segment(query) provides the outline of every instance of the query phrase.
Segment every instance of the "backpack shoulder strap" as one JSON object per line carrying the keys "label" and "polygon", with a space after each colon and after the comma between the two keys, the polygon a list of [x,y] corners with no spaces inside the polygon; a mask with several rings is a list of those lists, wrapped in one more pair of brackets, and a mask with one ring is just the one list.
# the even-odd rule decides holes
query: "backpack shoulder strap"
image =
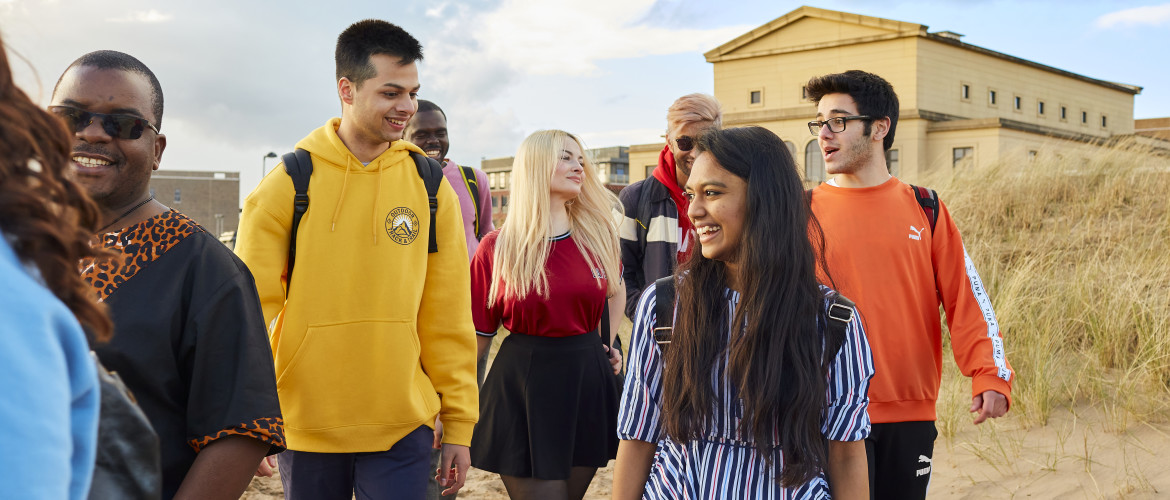
{"label": "backpack shoulder strap", "polygon": [[478,190],[478,184],[475,171],[472,167],[466,166],[459,166],[466,187],[471,195],[474,202],[474,211],[475,215],[474,226],[475,235],[478,239],[480,231],[481,206],[480,194]]}
{"label": "backpack shoulder strap", "polygon": [[309,204],[308,187],[313,169],[311,156],[308,151],[299,148],[292,152],[284,154],[282,158],[286,173],[291,177],[295,191],[292,223],[287,261],[286,284],[286,296],[290,286],[295,262],[297,236],[300,222]]}
{"label": "backpack shoulder strap", "polygon": [[937,192],[932,189],[914,185],[910,185],[919,204],[930,222],[930,226],[932,233],[934,232],[940,207]]}
{"label": "backpack shoulder strap", "polygon": [[428,253],[434,253],[438,251],[436,237],[437,194],[443,177],[441,166],[432,158],[412,151],[410,155],[414,160],[419,175],[423,180],[427,193],[430,212]]}
{"label": "backpack shoulder strap", "polygon": [[666,347],[670,344],[673,330],[673,323],[675,300],[675,282],[673,274],[655,281],[655,306],[656,318],[654,331],[654,339],[664,355]]}
{"label": "backpack shoulder strap", "polygon": [[[855,303],[846,297],[834,291],[827,312],[827,331],[833,335],[825,337],[844,340],[846,331],[853,319],[855,310]],[[833,345],[825,344],[832,349],[832,356],[827,356],[826,359],[830,359],[834,358],[841,347],[843,343],[838,343]]]}

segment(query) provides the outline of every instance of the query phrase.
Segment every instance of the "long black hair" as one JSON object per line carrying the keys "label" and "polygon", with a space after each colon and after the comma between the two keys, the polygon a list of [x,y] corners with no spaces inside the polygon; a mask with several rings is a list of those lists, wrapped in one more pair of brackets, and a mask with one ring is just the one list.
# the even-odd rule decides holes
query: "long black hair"
{"label": "long black hair", "polygon": [[725,288],[729,282],[725,263],[705,258],[700,244],[679,270],[678,310],[671,347],[665,356],[664,393],[664,427],[667,434],[680,443],[701,437],[713,421],[714,395],[710,376],[725,353],[729,354],[728,378],[744,408],[738,434],[750,439],[768,463],[776,467],[775,453],[783,452],[783,468],[779,481],[790,488],[813,480],[827,464],[827,443],[821,432],[821,419],[826,406],[827,372],[832,356],[844,339],[825,339],[817,325],[823,321],[825,299],[817,278],[818,268],[828,276],[823,264],[823,240],[787,146],[773,133],[757,126],[707,132],[698,143],[701,153],[711,155],[722,168],[747,181],[746,218],[738,251],[740,296],[732,324],[744,326],[742,332],[733,332],[728,343],[723,336],[728,309]]}

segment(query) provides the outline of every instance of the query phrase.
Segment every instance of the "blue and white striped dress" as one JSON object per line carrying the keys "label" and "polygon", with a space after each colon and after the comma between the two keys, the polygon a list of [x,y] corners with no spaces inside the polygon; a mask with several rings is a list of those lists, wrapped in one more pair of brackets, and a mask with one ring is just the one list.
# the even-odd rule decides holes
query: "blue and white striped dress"
{"label": "blue and white striped dress", "polygon": [[[737,431],[742,413],[742,402],[731,397],[734,391],[726,375],[728,359],[725,355],[712,372],[716,410],[713,416],[714,424],[703,439],[679,444],[664,434],[661,423],[662,354],[653,340],[655,317],[655,290],[652,285],[643,293],[636,312],[618,424],[618,439],[657,443],[657,449],[645,489],[644,499],[830,499],[829,489],[823,471],[813,481],[796,488],[784,488],[777,481],[776,467],[769,467],[750,439]],[[845,341],[829,369],[826,399],[827,412],[822,419],[822,433],[828,440],[857,442],[870,434],[870,422],[867,412],[869,382],[874,373],[872,357],[859,315],[855,314],[846,334]],[[739,293],[728,291],[729,308],[726,324],[730,326],[739,298]],[[776,453],[776,459],[782,468],[782,454]]]}

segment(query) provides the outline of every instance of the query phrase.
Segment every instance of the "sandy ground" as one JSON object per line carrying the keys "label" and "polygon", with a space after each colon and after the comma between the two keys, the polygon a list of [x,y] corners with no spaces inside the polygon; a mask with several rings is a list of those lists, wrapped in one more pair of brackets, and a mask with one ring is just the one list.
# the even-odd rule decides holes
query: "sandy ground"
{"label": "sandy ground", "polygon": [[[1170,498],[1170,424],[1137,423],[1122,431],[1117,430],[1117,418],[1103,411],[1085,409],[1072,412],[1066,410],[1054,412],[1047,426],[1026,428],[1018,420],[1008,416],[993,423],[976,426],[964,422],[951,439],[941,436],[936,443],[930,499],[996,499],[1005,498],[1056,499],[1145,499]],[[498,476],[473,469],[459,497],[465,499],[508,499]],[[266,500],[283,498],[278,478],[256,478],[243,498],[249,500]],[[590,499],[610,498],[612,469],[599,470],[586,497]]]}

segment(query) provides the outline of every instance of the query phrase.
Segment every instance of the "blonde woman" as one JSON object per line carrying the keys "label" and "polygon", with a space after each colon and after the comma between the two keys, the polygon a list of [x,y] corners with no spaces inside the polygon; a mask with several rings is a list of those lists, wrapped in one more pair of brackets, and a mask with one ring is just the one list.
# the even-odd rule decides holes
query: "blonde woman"
{"label": "blonde woman", "polygon": [[481,416],[472,441],[472,466],[499,474],[512,499],[581,499],[598,467],[604,467],[616,454],[616,419],[619,396],[614,377],[621,365],[621,356],[602,341],[599,332],[604,308],[609,307],[609,331],[616,333],[624,306],[617,228],[611,214],[620,202],[602,184],[579,139],[561,130],[547,130],[534,133],[520,145],[513,168],[512,207],[503,228],[484,237],[471,263],[473,315],[482,353],[501,324],[511,332],[502,344],[481,390]]}

